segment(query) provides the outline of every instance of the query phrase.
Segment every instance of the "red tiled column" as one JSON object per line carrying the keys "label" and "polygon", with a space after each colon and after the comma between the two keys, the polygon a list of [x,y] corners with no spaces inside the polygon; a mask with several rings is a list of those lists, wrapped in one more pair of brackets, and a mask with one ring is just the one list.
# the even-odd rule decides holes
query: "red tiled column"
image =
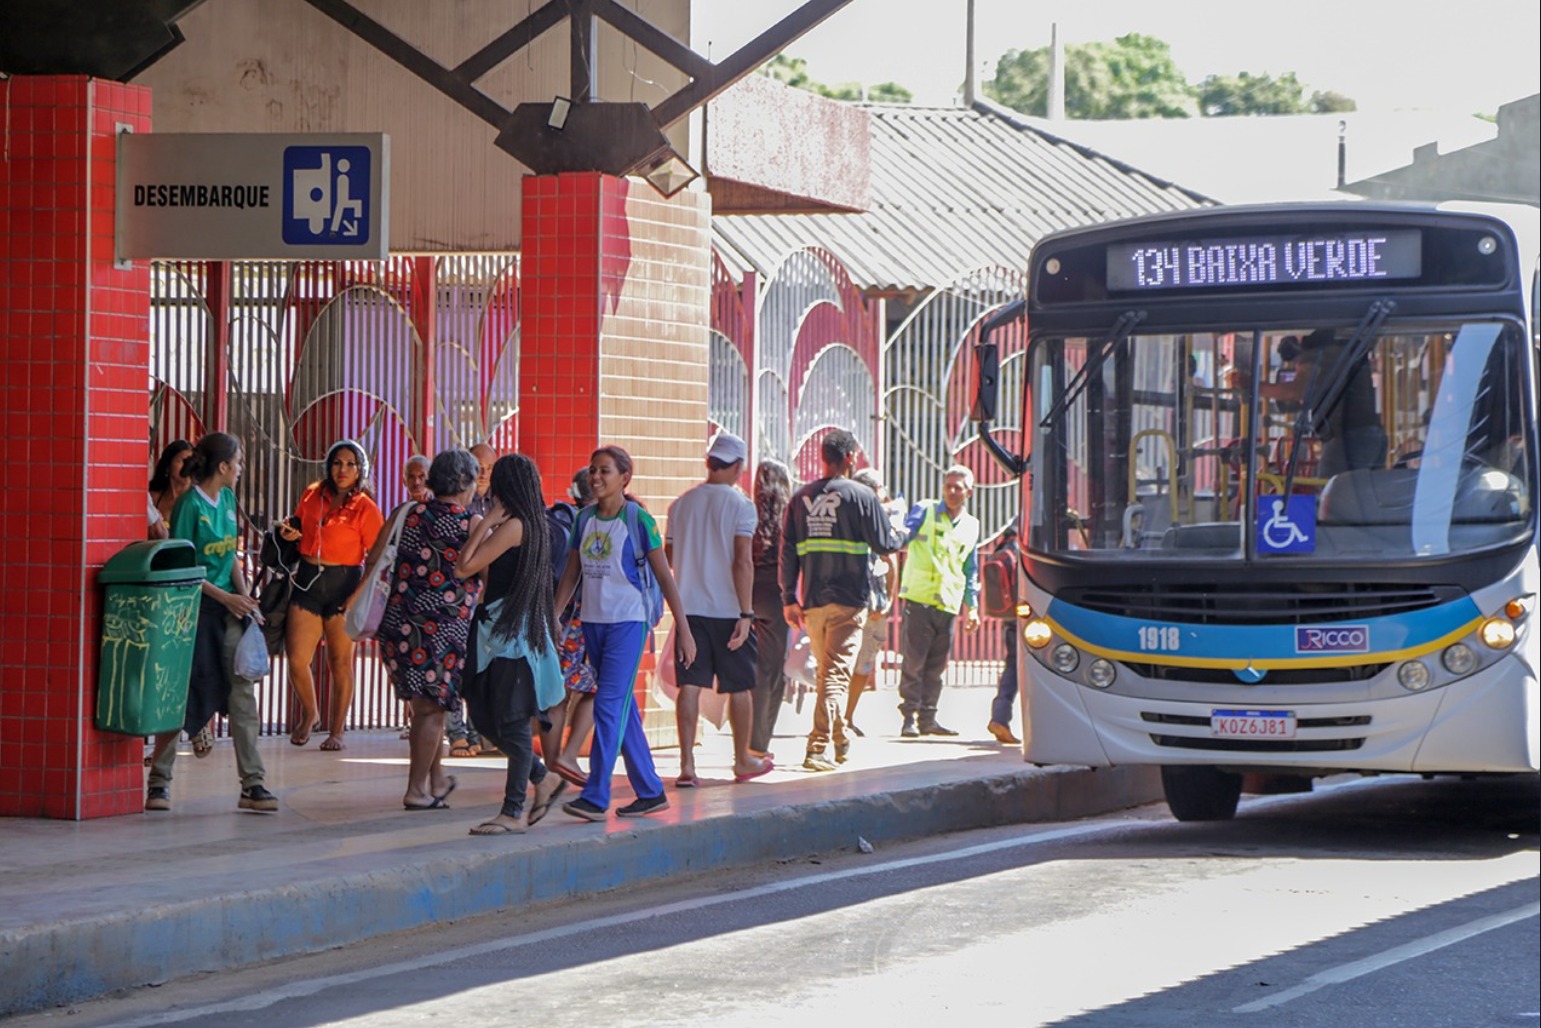
{"label": "red tiled column", "polygon": [[8,118],[0,155],[0,368],[0,407],[8,482],[0,492],[0,536],[7,540],[0,572],[0,814],[77,819],[140,811],[142,804],[142,744],[136,738],[98,733],[93,726],[101,605],[95,572],[122,544],[144,538],[146,515],[149,270],[143,262],[121,271],[113,264],[116,128],[122,123],[147,132],[151,102],[149,89],[75,76],[13,77],[0,82],[0,103]]}
{"label": "red tiled column", "polygon": [[[599,444],[619,444],[633,456],[636,469],[631,489],[662,524],[669,502],[702,478],[706,437],[711,267],[709,195],[686,191],[666,199],[644,183],[591,172],[525,178],[523,202],[520,449],[539,463],[549,500],[561,496],[572,474]],[[672,717],[646,719],[656,742],[673,742]]]}

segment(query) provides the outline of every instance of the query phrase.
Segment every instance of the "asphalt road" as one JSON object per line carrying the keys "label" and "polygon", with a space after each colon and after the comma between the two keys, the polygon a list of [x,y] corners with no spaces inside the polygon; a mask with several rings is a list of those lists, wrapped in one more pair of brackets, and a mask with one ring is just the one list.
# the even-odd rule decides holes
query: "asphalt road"
{"label": "asphalt road", "polygon": [[1310,796],[1247,797],[1235,822],[1174,824],[1158,806],[1093,821],[982,831],[689,880],[534,910],[515,911],[235,973],[218,974],[18,1019],[14,1025],[406,1025],[681,1026],[721,1028],[896,1025],[1257,1026],[1418,1026],[1541,1025],[1540,861],[1536,780],[1461,781],[1355,780],[1332,781]]}

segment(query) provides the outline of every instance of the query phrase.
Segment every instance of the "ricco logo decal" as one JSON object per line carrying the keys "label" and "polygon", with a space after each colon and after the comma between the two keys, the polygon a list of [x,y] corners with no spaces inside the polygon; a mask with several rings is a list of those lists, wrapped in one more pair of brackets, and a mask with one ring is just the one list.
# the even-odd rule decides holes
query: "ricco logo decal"
{"label": "ricco logo decal", "polygon": [[1363,625],[1340,625],[1328,627],[1296,627],[1295,649],[1297,653],[1367,653],[1369,649],[1369,628]]}

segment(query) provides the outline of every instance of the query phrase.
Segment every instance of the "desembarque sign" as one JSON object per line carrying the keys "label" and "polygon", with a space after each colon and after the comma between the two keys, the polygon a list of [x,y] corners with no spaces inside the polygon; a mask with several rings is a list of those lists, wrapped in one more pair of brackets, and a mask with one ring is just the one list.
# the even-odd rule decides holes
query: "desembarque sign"
{"label": "desembarque sign", "polygon": [[170,134],[122,132],[118,137],[118,157],[115,256],[118,260],[168,258],[215,259],[383,259],[388,256],[389,139],[383,134]]}
{"label": "desembarque sign", "polygon": [[1107,250],[1107,288],[1111,291],[1260,286],[1286,284],[1312,284],[1418,278],[1422,273],[1422,239],[1419,230],[1387,230],[1333,235],[1240,237],[1206,240],[1158,241],[1110,245]]}

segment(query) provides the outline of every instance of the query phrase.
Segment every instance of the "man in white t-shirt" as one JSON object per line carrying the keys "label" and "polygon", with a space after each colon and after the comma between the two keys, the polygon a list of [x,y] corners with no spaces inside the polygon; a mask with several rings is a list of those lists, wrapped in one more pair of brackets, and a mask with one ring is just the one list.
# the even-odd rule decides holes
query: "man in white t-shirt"
{"label": "man in white t-shirt", "polygon": [[756,506],[736,485],[748,456],[745,441],[723,430],[714,437],[706,454],[707,479],[682,495],[669,507],[665,544],[689,625],[676,627],[676,631],[691,631],[696,643],[697,658],[688,668],[676,661],[675,671],[679,692],[675,708],[681,749],[681,772],[675,787],[685,788],[697,786],[693,750],[699,718],[700,689],[714,687],[728,697],[728,713],[735,746],[734,781],[746,781],[771,771],[773,763],[748,752],[753,718],[752,689],[756,680],[756,645],[752,630],[754,618],[752,604],[753,573],[751,543],[757,524]]}

